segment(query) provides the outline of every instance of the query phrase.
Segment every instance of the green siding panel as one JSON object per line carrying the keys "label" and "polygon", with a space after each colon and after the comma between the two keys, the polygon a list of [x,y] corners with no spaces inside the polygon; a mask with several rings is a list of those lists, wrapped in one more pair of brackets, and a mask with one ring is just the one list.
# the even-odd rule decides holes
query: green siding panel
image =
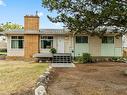
{"label": "green siding panel", "polygon": [[122,56],[122,48],[115,48],[115,56]]}
{"label": "green siding panel", "polygon": [[114,53],[115,49],[114,44],[101,44],[101,56],[114,56]]}
{"label": "green siding panel", "polygon": [[89,44],[75,44],[75,56],[81,56],[83,52],[84,53],[89,53]]}

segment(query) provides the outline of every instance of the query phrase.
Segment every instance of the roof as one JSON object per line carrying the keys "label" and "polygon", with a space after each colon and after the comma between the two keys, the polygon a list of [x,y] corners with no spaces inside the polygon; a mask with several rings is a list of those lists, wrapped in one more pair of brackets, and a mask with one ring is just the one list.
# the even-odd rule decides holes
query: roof
{"label": "roof", "polygon": [[68,31],[64,29],[40,29],[40,33],[43,34],[64,34],[68,33]]}
{"label": "roof", "polygon": [[[18,35],[31,34],[35,34],[44,35],[42,34],[51,35],[64,35],[69,33],[70,32],[66,29],[40,29],[38,33],[38,31],[29,30],[25,32],[24,31],[23,29],[19,30],[9,30],[4,32],[5,34],[10,35]],[[117,33],[122,32],[122,28],[118,28],[114,26],[107,27],[105,26],[101,26],[96,29],[98,30],[99,29],[100,30],[107,29],[106,32],[108,33],[112,32]]]}
{"label": "roof", "polygon": [[5,34],[10,35],[12,34],[17,35],[31,34],[50,34],[48,35],[53,34],[54,35],[61,34],[59,35],[63,34],[63,35],[67,33],[68,33],[68,31],[64,29],[40,29],[38,33],[38,31],[27,30],[29,31],[24,32],[24,30],[11,30],[5,31]]}

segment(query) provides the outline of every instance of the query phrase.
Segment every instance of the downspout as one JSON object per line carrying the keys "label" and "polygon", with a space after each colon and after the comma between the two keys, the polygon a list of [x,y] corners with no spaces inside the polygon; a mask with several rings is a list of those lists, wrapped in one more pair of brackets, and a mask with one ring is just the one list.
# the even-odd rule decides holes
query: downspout
{"label": "downspout", "polygon": [[75,59],[75,36],[76,32],[74,32],[72,36],[73,44],[73,59]]}

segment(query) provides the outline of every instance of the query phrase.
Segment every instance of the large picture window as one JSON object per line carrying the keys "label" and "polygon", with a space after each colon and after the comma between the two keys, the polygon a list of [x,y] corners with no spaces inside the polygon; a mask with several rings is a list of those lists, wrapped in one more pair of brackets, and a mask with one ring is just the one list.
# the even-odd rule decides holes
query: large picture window
{"label": "large picture window", "polygon": [[114,36],[104,36],[102,39],[102,43],[114,43]]}
{"label": "large picture window", "polygon": [[41,36],[41,48],[44,49],[49,49],[53,48],[53,36]]}
{"label": "large picture window", "polygon": [[22,49],[24,45],[24,37],[22,36],[11,36],[11,48],[14,49]]}
{"label": "large picture window", "polygon": [[76,36],[76,43],[88,43],[88,36]]}

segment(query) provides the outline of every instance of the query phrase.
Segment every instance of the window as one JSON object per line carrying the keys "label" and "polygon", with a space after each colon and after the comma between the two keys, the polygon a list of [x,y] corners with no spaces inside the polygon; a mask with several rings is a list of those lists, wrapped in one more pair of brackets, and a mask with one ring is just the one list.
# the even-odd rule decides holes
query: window
{"label": "window", "polygon": [[53,47],[53,36],[41,36],[41,48],[44,49],[49,49]]}
{"label": "window", "polygon": [[88,36],[76,36],[76,43],[88,43]]}
{"label": "window", "polygon": [[102,43],[114,43],[114,37],[112,36],[104,36],[102,39]]}
{"label": "window", "polygon": [[11,48],[14,49],[22,49],[24,44],[24,37],[22,36],[12,36],[11,39]]}

